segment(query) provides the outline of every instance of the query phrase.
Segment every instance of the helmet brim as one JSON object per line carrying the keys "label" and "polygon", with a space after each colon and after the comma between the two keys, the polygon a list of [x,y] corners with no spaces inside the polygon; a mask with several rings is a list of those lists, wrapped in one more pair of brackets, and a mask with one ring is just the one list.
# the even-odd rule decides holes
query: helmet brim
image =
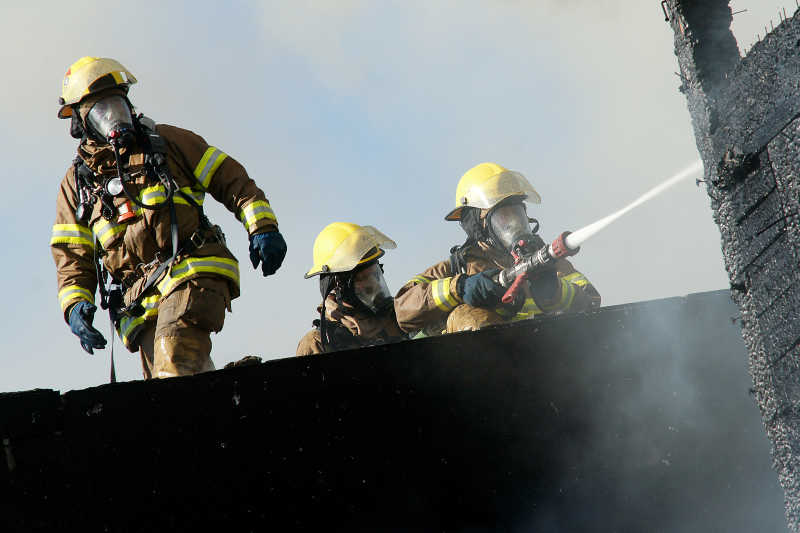
{"label": "helmet brim", "polygon": [[[379,259],[385,255],[385,250],[377,246],[377,250],[375,253],[361,259],[353,268],[346,270],[334,270],[324,271],[318,267],[314,267],[305,274],[303,278],[307,279],[320,275],[324,273],[335,273],[348,272],[363,264]],[[392,245],[388,245],[387,248],[391,249]]]}

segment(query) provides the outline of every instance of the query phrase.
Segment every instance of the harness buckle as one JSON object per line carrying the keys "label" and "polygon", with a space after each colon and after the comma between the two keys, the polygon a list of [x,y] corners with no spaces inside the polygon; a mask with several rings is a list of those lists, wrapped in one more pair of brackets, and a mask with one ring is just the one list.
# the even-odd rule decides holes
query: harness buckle
{"label": "harness buckle", "polygon": [[193,249],[197,249],[201,247],[205,244],[206,240],[205,236],[203,234],[204,232],[200,230],[197,230],[189,237],[188,242]]}

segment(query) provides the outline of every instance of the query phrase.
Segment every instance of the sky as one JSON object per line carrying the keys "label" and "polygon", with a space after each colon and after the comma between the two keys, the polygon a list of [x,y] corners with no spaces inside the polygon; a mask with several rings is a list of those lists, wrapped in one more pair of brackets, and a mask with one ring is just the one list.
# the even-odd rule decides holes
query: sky
{"label": "sky", "polygon": [[[225,230],[231,250],[241,260],[241,294],[221,333],[212,337],[216,367],[249,354],[268,359],[293,355],[298,340],[311,326],[319,296],[317,280],[304,280],[316,235],[331,221],[374,225],[399,244],[384,257],[388,285],[394,292],[407,280],[448,255],[449,248],[465,239],[459,225],[442,220],[453,205],[458,178],[477,162],[492,161],[525,174],[544,199],[530,212],[541,221],[541,234],[548,241],[564,230],[575,230],[618,209],[699,158],[673,52],[673,36],[657,0],[459,1],[188,2],[119,2],[75,0],[66,7],[51,1],[0,6],[0,29],[7,44],[0,51],[6,81],[0,87],[0,144],[4,161],[1,234],[7,248],[2,286],[7,302],[0,312],[0,392],[46,388],[68,391],[108,382],[110,347],[88,356],[63,320],[57,301],[55,268],[49,250],[57,187],[75,153],[76,141],[68,135],[69,122],[56,119],[62,78],[69,64],[84,55],[116,58],[140,80],[128,95],[139,111],[159,122],[190,129],[241,162],[269,197],[290,250],[278,274],[265,279],[249,265],[245,230],[232,215],[209,198],[207,212]],[[704,189],[687,180],[617,222],[585,244],[573,262],[601,292],[605,306],[727,288],[719,237]],[[782,8],[794,12],[792,0],[735,0],[733,30],[744,52]],[[138,354],[131,354],[115,341],[118,380],[141,378]],[[109,337],[108,317],[99,312],[94,324]]]}

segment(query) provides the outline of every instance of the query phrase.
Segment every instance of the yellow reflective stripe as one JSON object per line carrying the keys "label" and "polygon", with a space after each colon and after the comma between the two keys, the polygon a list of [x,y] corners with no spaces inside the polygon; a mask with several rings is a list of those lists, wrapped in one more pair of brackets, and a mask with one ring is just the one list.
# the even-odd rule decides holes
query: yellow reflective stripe
{"label": "yellow reflective stripe", "polygon": [[265,201],[257,200],[247,205],[240,211],[239,218],[243,223],[248,232],[253,229],[258,221],[266,218],[271,220],[276,221],[276,217],[269,203]]}
{"label": "yellow reflective stripe", "polygon": [[435,304],[440,309],[444,311],[450,311],[458,305],[458,301],[450,294],[451,277],[446,277],[448,278],[437,279],[431,282],[430,285]]}
{"label": "yellow reflective stripe", "polygon": [[561,309],[566,310],[570,309],[573,303],[575,297],[576,291],[576,286],[571,283],[562,283],[567,289],[567,295],[562,294]]}
{"label": "yellow reflective stripe", "polygon": [[515,321],[527,319],[535,317],[536,315],[543,314],[542,310],[535,302],[533,298],[526,298],[525,302],[519,312],[514,316],[512,320]]}
{"label": "yellow reflective stripe", "polygon": [[117,330],[120,337],[126,346],[130,346],[132,341],[140,331],[145,322],[149,319],[158,315],[158,307],[161,296],[159,293],[142,299],[141,303],[145,310],[142,316],[135,317],[128,315],[124,316],[121,320]]}
{"label": "yellow reflective stripe", "polygon": [[[183,187],[179,190],[194,200],[196,204],[202,206],[204,202],[205,192],[196,190],[189,187]],[[181,195],[176,193],[173,197],[175,203],[177,204],[192,205]]]}
{"label": "yellow reflective stripe", "polygon": [[406,284],[412,283],[416,283],[427,284],[434,280],[433,279],[422,275],[418,275],[413,278],[407,281]]}
{"label": "yellow reflective stripe", "polygon": [[127,224],[118,224],[115,222],[100,218],[93,226],[94,233],[101,245],[101,246],[106,247],[109,242],[118,234],[125,232]]}
{"label": "yellow reflective stripe", "polygon": [[87,226],[76,224],[55,224],[53,227],[50,245],[59,244],[73,244],[87,246],[93,249],[94,245],[93,237],[91,232]]}
{"label": "yellow reflective stripe", "polygon": [[[166,189],[163,185],[159,184],[150,187],[144,188],[140,191],[138,198],[141,203],[150,206],[158,205],[167,201],[167,193]],[[179,190],[190,197],[199,205],[203,205],[205,192],[195,190],[190,187],[183,187]],[[176,192],[173,196],[174,204],[191,205],[182,195]],[[137,207],[136,213],[139,214],[142,209]]]}
{"label": "yellow reflective stripe", "polygon": [[58,294],[59,303],[63,313],[69,305],[76,300],[84,300],[94,304],[94,294],[87,289],[77,285],[72,285],[62,288]]}
{"label": "yellow reflective stripe", "polygon": [[239,270],[237,261],[228,258],[212,256],[206,257],[189,257],[173,265],[168,271],[166,276],[157,285],[158,290],[163,294],[167,294],[175,287],[187,278],[202,273],[212,273],[217,274],[232,280],[238,285],[239,283]]}
{"label": "yellow reflective stripe", "polygon": [[588,280],[584,275],[579,272],[575,272],[565,276],[561,279],[580,287],[584,287],[589,284]]}
{"label": "yellow reflective stripe", "polygon": [[215,147],[210,146],[204,154],[194,170],[194,175],[202,187],[207,190],[213,176],[217,169],[228,155]]}

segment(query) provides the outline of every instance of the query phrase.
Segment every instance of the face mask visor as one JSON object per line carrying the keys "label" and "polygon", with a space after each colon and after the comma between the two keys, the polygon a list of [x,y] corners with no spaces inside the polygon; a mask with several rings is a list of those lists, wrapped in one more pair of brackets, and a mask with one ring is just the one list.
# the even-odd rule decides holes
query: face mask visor
{"label": "face mask visor", "polygon": [[355,297],[371,311],[376,314],[380,314],[391,307],[393,300],[387,284],[380,264],[376,262],[354,273],[352,278],[353,290]]}
{"label": "face mask visor", "polygon": [[502,245],[508,250],[512,249],[520,240],[529,241],[532,235],[531,228],[524,204],[520,202],[500,206],[491,211],[489,215],[489,220],[492,232]]}
{"label": "face mask visor", "polygon": [[133,136],[134,127],[130,108],[125,98],[115,95],[100,100],[92,107],[86,117],[87,124],[99,137],[110,143],[118,143],[124,146]]}

